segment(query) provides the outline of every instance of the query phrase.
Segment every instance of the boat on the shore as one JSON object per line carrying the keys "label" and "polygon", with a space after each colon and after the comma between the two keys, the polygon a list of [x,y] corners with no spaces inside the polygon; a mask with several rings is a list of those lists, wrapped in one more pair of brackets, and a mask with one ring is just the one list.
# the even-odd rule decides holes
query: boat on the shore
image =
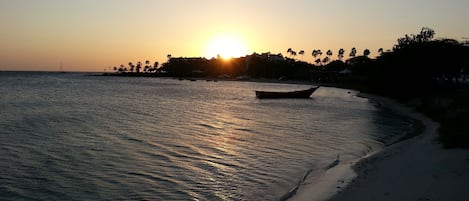
{"label": "boat on the shore", "polygon": [[255,91],[256,97],[260,99],[264,99],[283,98],[310,98],[313,92],[321,86],[317,86],[309,89],[304,90],[292,91],[283,92],[265,91]]}

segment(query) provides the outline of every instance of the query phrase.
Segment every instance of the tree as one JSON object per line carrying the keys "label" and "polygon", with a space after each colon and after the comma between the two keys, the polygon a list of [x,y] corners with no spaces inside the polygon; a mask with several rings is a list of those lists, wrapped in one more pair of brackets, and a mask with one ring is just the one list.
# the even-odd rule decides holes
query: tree
{"label": "tree", "polygon": [[303,58],[303,56],[305,52],[304,50],[300,50],[298,54],[302,55],[302,60]]}
{"label": "tree", "polygon": [[295,52],[292,48],[288,48],[287,53],[288,53],[293,57],[297,55],[296,50]]}
{"label": "tree", "polygon": [[[465,54],[463,45],[454,39],[433,39],[434,33],[432,29],[423,27],[418,35],[409,34],[397,39],[397,43],[393,48],[393,50],[385,53],[376,59],[375,66],[372,78],[373,85],[390,94],[407,97],[433,93],[436,87],[442,84],[446,85],[450,85],[458,82],[464,62]],[[393,86],[388,84],[393,82]],[[396,83],[397,76],[399,78]]]}
{"label": "tree", "polygon": [[314,58],[315,57],[317,56],[317,52],[314,48],[311,54]]}
{"label": "tree", "polygon": [[352,58],[356,56],[357,51],[355,47],[354,46],[351,50],[350,55],[349,53],[349,57],[353,57]]}
{"label": "tree", "polygon": [[326,53],[327,56],[330,57],[333,55],[333,52],[329,49]]}
{"label": "tree", "polygon": [[291,51],[291,56],[294,57],[297,55],[296,51]]}
{"label": "tree", "polygon": [[159,62],[157,61],[155,61],[153,67],[153,71],[156,73],[158,69]]}
{"label": "tree", "polygon": [[322,64],[321,63],[321,59],[319,58],[315,60],[315,63],[318,65]]}
{"label": "tree", "polygon": [[378,51],[378,52],[381,56],[384,52],[383,48],[379,48]]}
{"label": "tree", "polygon": [[[316,57],[317,59],[316,58],[315,62],[317,65],[321,65],[321,59],[320,57],[322,54],[322,51],[319,49],[316,50],[315,48],[312,53],[312,55],[315,59]],[[317,57],[319,56],[319,58],[318,58]]]}
{"label": "tree", "polygon": [[137,73],[140,73],[140,69],[142,68],[142,62],[138,61],[137,63],[136,70]]}
{"label": "tree", "polygon": [[133,72],[135,66],[134,66],[132,62],[130,62],[128,63],[130,72]]}
{"label": "tree", "polygon": [[292,48],[288,48],[287,50],[287,54],[288,54],[292,55],[293,49]]}
{"label": "tree", "polygon": [[368,57],[370,54],[371,53],[369,49],[365,49],[363,55],[366,57]]}
{"label": "tree", "polygon": [[407,46],[411,46],[417,44],[419,44],[431,41],[433,38],[435,34],[435,31],[432,29],[425,27],[423,27],[420,32],[419,34],[415,35],[414,34],[408,35],[407,34],[403,37],[402,38],[398,38],[397,41],[398,42],[393,48],[395,51],[406,47]]}
{"label": "tree", "polygon": [[144,64],[146,65],[144,66],[143,67],[143,72],[146,73],[149,71],[150,64],[149,66],[150,62],[149,60],[145,60]]}
{"label": "tree", "polygon": [[342,60],[342,59],[344,56],[345,50],[342,48],[340,48],[338,52],[338,59],[341,60]]}
{"label": "tree", "polygon": [[314,49],[312,53],[312,56],[316,58],[316,57],[320,55],[321,51],[322,50],[317,49],[319,50]]}
{"label": "tree", "polygon": [[322,61],[322,63],[328,63],[330,60],[329,56],[326,56]]}

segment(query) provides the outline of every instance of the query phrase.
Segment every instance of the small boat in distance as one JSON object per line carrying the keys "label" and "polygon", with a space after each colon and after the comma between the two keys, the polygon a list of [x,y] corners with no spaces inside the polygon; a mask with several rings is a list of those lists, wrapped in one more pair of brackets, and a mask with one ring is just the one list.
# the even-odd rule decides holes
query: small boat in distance
{"label": "small boat in distance", "polygon": [[255,91],[256,95],[257,98],[261,99],[265,99],[284,98],[310,98],[311,95],[314,91],[320,87],[321,86],[317,86],[309,89],[303,90],[294,91],[282,92],[262,91]]}

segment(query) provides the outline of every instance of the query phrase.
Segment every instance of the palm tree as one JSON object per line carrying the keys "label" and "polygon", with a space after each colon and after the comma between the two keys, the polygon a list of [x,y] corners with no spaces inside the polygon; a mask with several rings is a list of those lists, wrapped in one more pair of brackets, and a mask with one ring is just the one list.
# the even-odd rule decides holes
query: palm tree
{"label": "palm tree", "polygon": [[369,49],[365,49],[363,55],[366,57],[368,57],[370,54],[371,53]]}
{"label": "palm tree", "polygon": [[[329,61],[330,59],[330,58],[333,54],[333,52],[329,49],[326,53],[327,57],[329,57]],[[325,61],[324,63],[326,63]]]}
{"label": "palm tree", "polygon": [[326,56],[322,61],[322,63],[328,63],[330,60],[329,56]]}
{"label": "palm tree", "polygon": [[155,61],[153,66],[153,70],[156,74],[158,68],[159,62],[157,61]]}
{"label": "palm tree", "polygon": [[317,56],[321,56],[322,55],[322,51],[319,49],[315,50],[313,50],[312,55],[312,56],[316,58]]}
{"label": "palm tree", "polygon": [[132,62],[130,62],[128,63],[130,72],[133,72],[134,68],[134,66]]}
{"label": "palm tree", "polygon": [[315,48],[312,53],[312,55],[315,59],[316,58],[319,56],[319,58],[315,60],[315,63],[318,65],[322,64],[321,63],[321,58],[320,58],[322,54],[322,51],[319,49],[316,50]]}
{"label": "palm tree", "polygon": [[303,61],[303,56],[305,52],[304,50],[300,50],[298,54],[302,55],[302,59]]}
{"label": "palm tree", "polygon": [[289,53],[292,57],[296,56],[297,52],[296,54],[296,50],[295,52],[292,48],[288,48],[287,53]]}
{"label": "palm tree", "polygon": [[291,56],[294,57],[298,54],[297,53],[296,51],[291,51]]}
{"label": "palm tree", "polygon": [[321,59],[319,58],[315,60],[315,63],[318,65],[322,64],[321,63]]}
{"label": "palm tree", "polygon": [[136,72],[139,73],[140,73],[140,69],[142,68],[142,62],[138,61],[136,68]]}
{"label": "palm tree", "polygon": [[383,48],[379,48],[378,51],[378,52],[381,56],[384,52]]}
{"label": "palm tree", "polygon": [[357,50],[356,49],[354,46],[351,50],[350,55],[349,53],[349,57],[355,57],[356,55]]}
{"label": "palm tree", "polygon": [[338,52],[338,59],[341,60],[342,60],[342,59],[344,56],[345,50],[342,48],[340,48]]}
{"label": "palm tree", "polygon": [[150,70],[151,64],[150,66],[150,62],[151,61],[147,60],[145,62],[144,72],[146,73]]}

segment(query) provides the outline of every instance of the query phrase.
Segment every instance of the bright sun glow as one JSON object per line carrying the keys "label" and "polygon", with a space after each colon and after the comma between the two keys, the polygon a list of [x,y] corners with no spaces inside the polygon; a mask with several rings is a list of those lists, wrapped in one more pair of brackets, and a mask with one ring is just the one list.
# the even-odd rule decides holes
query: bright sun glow
{"label": "bright sun glow", "polygon": [[248,49],[246,44],[244,40],[239,37],[231,35],[220,35],[222,36],[215,37],[210,41],[208,43],[205,52],[205,57],[207,58],[211,58],[219,56],[225,59],[235,58],[244,56],[248,53]]}

